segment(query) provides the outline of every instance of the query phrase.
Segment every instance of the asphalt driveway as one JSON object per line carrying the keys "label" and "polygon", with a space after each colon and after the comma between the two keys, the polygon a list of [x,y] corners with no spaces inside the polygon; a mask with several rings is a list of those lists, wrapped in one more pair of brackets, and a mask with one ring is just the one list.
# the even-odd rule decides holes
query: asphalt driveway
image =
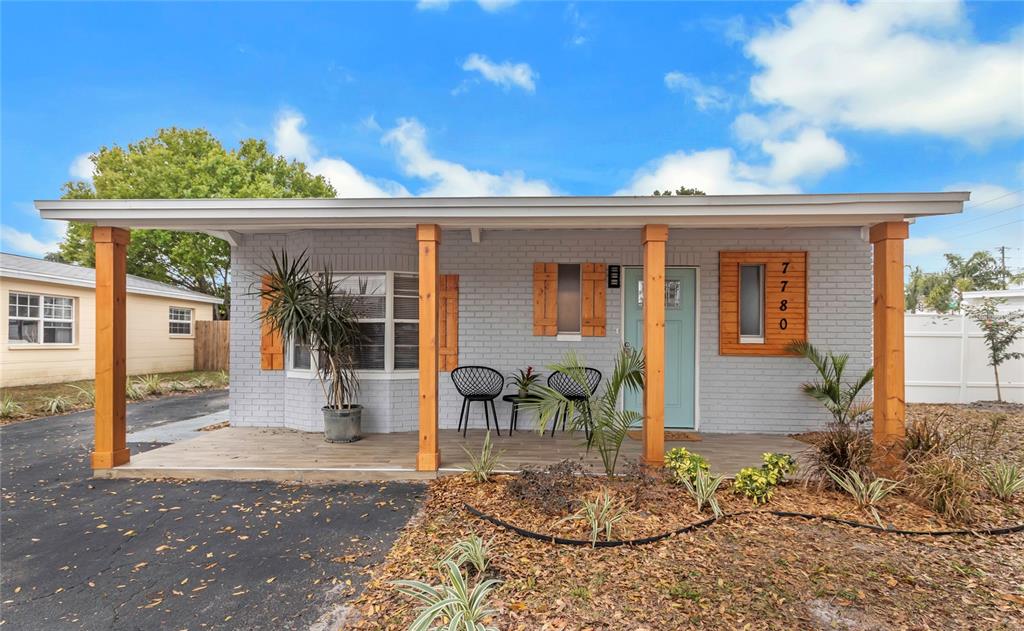
{"label": "asphalt driveway", "polygon": [[[379,561],[416,508],[424,487],[416,483],[355,483],[324,486],[289,486],[271,483],[90,480],[89,457],[93,419],[90,411],[0,427],[2,515],[0,530],[0,625],[13,629],[304,629],[342,605],[366,580],[365,568]],[[226,391],[172,397],[128,405],[129,432],[213,412],[227,407]],[[130,444],[135,453],[155,445]]]}

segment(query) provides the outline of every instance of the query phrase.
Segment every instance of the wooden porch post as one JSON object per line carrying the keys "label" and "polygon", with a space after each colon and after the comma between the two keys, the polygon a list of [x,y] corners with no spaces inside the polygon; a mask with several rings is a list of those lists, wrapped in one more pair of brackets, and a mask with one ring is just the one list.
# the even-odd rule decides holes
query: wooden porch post
{"label": "wooden porch post", "polygon": [[129,462],[129,453],[126,443],[126,252],[130,237],[129,230],[96,226],[92,235],[95,246],[95,286],[96,318],[95,351],[95,444],[92,460],[92,469],[109,469]]}
{"label": "wooden porch post", "polygon": [[665,305],[664,298],[665,276],[665,252],[668,235],[668,225],[648,224],[642,229],[642,241],[644,246],[643,333],[646,372],[644,382],[643,405],[642,460],[645,465],[662,466],[664,459],[665,370]]}
{"label": "wooden porch post", "polygon": [[908,224],[900,221],[877,224],[870,229],[870,239],[874,247],[873,344],[874,381],[873,386],[873,438],[875,446],[886,448],[901,444],[905,436],[904,319],[904,240],[909,236]]}
{"label": "wooden porch post", "polygon": [[417,224],[419,291],[419,406],[418,410],[419,430],[419,444],[417,458],[417,471],[435,471],[439,468],[440,458],[438,443],[438,375],[439,359],[438,336],[438,296],[439,292],[438,253],[441,234],[440,227],[435,224]]}

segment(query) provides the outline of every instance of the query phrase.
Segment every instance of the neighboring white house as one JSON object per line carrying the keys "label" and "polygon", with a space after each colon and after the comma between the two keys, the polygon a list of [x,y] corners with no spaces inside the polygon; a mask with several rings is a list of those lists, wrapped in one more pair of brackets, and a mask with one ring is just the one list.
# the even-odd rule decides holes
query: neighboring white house
{"label": "neighboring white house", "polygon": [[[993,369],[988,364],[988,350],[982,333],[977,324],[960,314],[915,313],[906,315],[906,394],[908,402],[927,403],[967,403],[980,400],[996,400],[996,392]],[[1024,403],[1024,360],[1011,360],[1000,366],[1000,386],[1004,400]],[[964,292],[964,303],[973,304],[986,297],[1004,298],[1007,302],[1001,309],[1008,310],[1024,309],[1024,289],[1019,289]],[[1015,350],[1024,352],[1024,340],[1017,342]]]}
{"label": "neighboring white house", "polygon": [[[0,348],[0,387],[92,379],[95,368],[95,270],[87,268],[0,252],[0,291],[5,322]],[[129,275],[127,279],[127,374],[184,371],[193,369],[193,349],[196,321],[212,319],[214,306],[222,303],[222,299]]]}

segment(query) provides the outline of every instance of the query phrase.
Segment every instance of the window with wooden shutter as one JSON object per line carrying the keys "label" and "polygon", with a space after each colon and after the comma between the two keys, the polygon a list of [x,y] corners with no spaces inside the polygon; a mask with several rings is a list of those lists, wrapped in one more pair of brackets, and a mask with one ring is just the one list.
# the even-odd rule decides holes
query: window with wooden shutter
{"label": "window with wooden shutter", "polygon": [[792,342],[807,339],[807,252],[734,252],[722,251],[720,255],[719,269],[720,355],[780,356],[789,354],[785,348]]}
{"label": "window with wooden shutter", "polygon": [[[261,339],[260,348],[261,370],[284,370],[284,346],[282,337],[279,332],[274,330],[270,322],[266,320],[261,320]],[[270,286],[270,275],[263,275],[262,284],[263,291],[267,291]],[[261,311],[265,311],[270,301],[268,296],[261,296]]]}
{"label": "window with wooden shutter", "polygon": [[533,336],[554,336],[558,334],[557,319],[557,287],[558,267],[557,263],[534,263],[533,274],[534,317],[533,322]]}
{"label": "window with wooden shutter", "polygon": [[581,336],[598,336],[602,337],[606,335],[606,263],[583,263],[582,268],[582,319]]}
{"label": "window with wooden shutter", "polygon": [[458,337],[459,319],[458,315],[459,303],[459,275],[439,275],[439,372],[449,372],[458,367]]}

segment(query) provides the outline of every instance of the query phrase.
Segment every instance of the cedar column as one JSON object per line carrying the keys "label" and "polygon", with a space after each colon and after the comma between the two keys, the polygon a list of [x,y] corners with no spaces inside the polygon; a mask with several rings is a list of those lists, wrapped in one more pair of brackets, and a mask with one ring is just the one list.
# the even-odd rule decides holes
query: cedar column
{"label": "cedar column", "polygon": [[642,228],[642,240],[644,248],[644,287],[643,320],[645,364],[643,403],[642,462],[652,466],[662,466],[664,459],[665,369],[665,252],[668,235],[668,225],[650,224]]}
{"label": "cedar column", "polygon": [[441,463],[438,443],[438,375],[439,359],[438,336],[438,297],[439,293],[438,252],[441,234],[439,226],[435,224],[419,224],[416,229],[419,254],[418,268],[419,278],[419,405],[418,409],[419,429],[419,444],[417,458],[417,471],[436,471]]}
{"label": "cedar column", "polygon": [[126,445],[126,254],[130,236],[129,230],[98,226],[93,229],[92,237],[95,244],[95,293],[96,315],[95,356],[95,444],[92,460],[93,469],[108,469],[129,462],[129,452]]}
{"label": "cedar column", "polygon": [[908,224],[900,221],[877,224],[870,229],[870,239],[874,247],[873,346],[874,379],[873,386],[873,438],[876,446],[888,448],[900,444],[905,436],[904,319],[904,241],[908,236]]}

